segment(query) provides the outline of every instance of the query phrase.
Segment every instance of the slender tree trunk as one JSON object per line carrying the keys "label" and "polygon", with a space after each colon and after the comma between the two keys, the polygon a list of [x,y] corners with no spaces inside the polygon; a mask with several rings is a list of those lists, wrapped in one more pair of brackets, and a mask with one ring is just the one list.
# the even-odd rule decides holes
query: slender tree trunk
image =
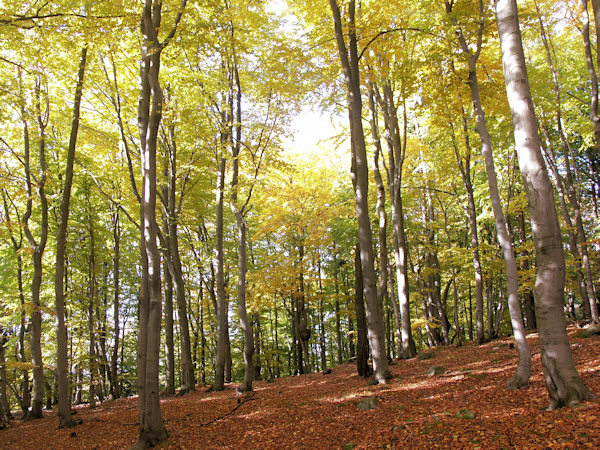
{"label": "slender tree trunk", "polygon": [[114,325],[113,344],[111,359],[111,385],[110,387],[112,399],[116,399],[121,396],[118,369],[118,360],[120,341],[120,320],[119,316],[120,308],[120,245],[121,233],[118,207],[113,214],[113,240],[114,244],[113,267],[113,321]]}
{"label": "slender tree trunk", "polygon": [[475,289],[476,305],[476,337],[478,346],[485,342],[484,328],[483,281],[477,224],[477,214],[472,183],[471,168],[471,149],[467,123],[463,107],[462,116],[466,153],[463,161],[453,135],[454,149],[456,158],[467,196],[467,215],[469,223],[470,238],[476,290]]}
{"label": "slender tree trunk", "polygon": [[343,363],[343,347],[342,343],[341,322],[340,299],[339,276],[339,261],[335,252],[335,243],[334,245],[334,259],[333,264],[334,276],[335,298],[335,302],[334,306],[335,312],[336,334],[337,363],[340,365]]}
{"label": "slender tree trunk", "polygon": [[59,405],[58,406],[59,428],[71,426],[74,424],[71,415],[71,399],[69,393],[69,385],[67,331],[65,324],[65,302],[64,287],[65,255],[66,239],[70,206],[70,201],[77,136],[79,127],[79,119],[87,52],[87,47],[83,47],[82,51],[76,88],[70,139],[67,153],[66,172],[60,211],[60,221],[57,233],[56,244],[55,298],[57,333],[57,364],[58,392]]}
{"label": "slender tree trunk", "polygon": [[550,409],[576,404],[590,398],[592,394],[580,378],[575,367],[567,334],[563,308],[564,301],[565,265],[560,231],[554,203],[553,191],[541,153],[537,123],[530,91],[519,25],[516,0],[496,0],[496,14],[501,47],[506,89],[513,122],[516,147],[522,176],[527,195],[538,269],[535,288],[536,316],[540,341],[541,356],[546,384],[550,397]]}
{"label": "slender tree trunk", "polygon": [[34,238],[29,226],[29,220],[32,214],[33,198],[33,190],[29,150],[29,139],[27,127],[25,124],[25,153],[24,158],[27,189],[27,209],[23,219],[24,230],[32,250],[33,272],[31,284],[31,352],[33,368],[33,388],[31,409],[26,416],[26,420],[41,418],[44,396],[45,383],[41,344],[42,323],[40,295],[43,271],[43,254],[47,243],[48,231],[48,203],[45,191],[46,175],[47,170],[46,161],[46,145],[45,130],[47,126],[49,113],[48,109],[42,114],[40,103],[40,90],[41,80],[37,79],[35,88],[36,108],[39,136],[39,155],[40,173],[38,177],[37,188],[41,210],[40,237],[39,242]]}
{"label": "slender tree trunk", "polygon": [[[564,165],[566,169],[566,183],[562,182],[559,176],[554,173],[558,189],[563,185],[574,212],[576,232],[581,250],[581,264],[579,260],[579,255],[573,254],[576,264],[576,269],[579,285],[584,287],[586,292],[582,296],[582,301],[589,304],[590,314],[595,324],[600,322],[597,305],[597,301],[587,247],[588,246],[585,231],[583,226],[580,202],[577,195],[571,169],[571,156],[570,146],[563,130],[562,121],[562,108],[558,76],[550,50],[548,39],[539,9],[536,2],[536,7],[539,17],[541,35],[546,51],[547,60],[551,69],[553,85],[555,93],[557,126],[565,158]],[[584,15],[584,27],[583,31],[588,69],[591,81],[596,83],[592,88],[592,101],[590,117],[593,123],[597,144],[600,145],[600,119],[598,115],[598,92],[596,72],[591,57],[591,46],[589,42],[589,20],[587,10],[587,1],[582,4]],[[594,14],[596,21],[596,38],[600,37],[599,19],[600,11],[600,1],[593,0]],[[572,226],[569,226],[570,244],[572,251],[578,247],[572,243]],[[583,263],[585,281],[582,280],[581,267]],[[598,61],[600,62],[600,54],[597,50]],[[561,206],[563,213],[567,210]],[[565,217],[570,223],[570,218]]]}
{"label": "slender tree trunk", "polygon": [[[581,0],[582,12],[582,35],[584,42],[585,55],[591,89],[590,110],[590,119],[592,123],[595,137],[596,145],[600,146],[600,117],[598,114],[598,79],[594,63],[592,52],[592,44],[590,38],[590,25],[587,0]],[[598,1],[593,1],[595,19],[600,19],[600,12],[598,6]],[[600,55],[598,57],[600,62]],[[598,28],[598,22],[596,24]]]}
{"label": "slender tree trunk", "polygon": [[216,199],[216,219],[215,232],[216,238],[215,259],[214,263],[216,267],[217,295],[216,309],[217,323],[217,345],[215,375],[215,380],[211,389],[217,391],[224,389],[225,377],[225,370],[227,347],[227,311],[225,293],[224,264],[223,235],[223,196],[226,159],[221,155],[218,171]]}
{"label": "slender tree trunk", "polygon": [[407,121],[406,106],[403,107],[404,129],[404,144],[401,139],[396,106],[394,102],[393,93],[389,80],[385,80],[383,84],[383,98],[378,94],[378,98],[384,118],[388,148],[388,162],[389,166],[388,185],[392,215],[394,255],[396,267],[397,290],[401,319],[401,339],[399,339],[399,358],[407,359],[416,356],[416,348],[412,334],[410,314],[408,270],[408,244],[405,233],[402,192],[402,178],[407,138]]}
{"label": "slender tree trunk", "polygon": [[179,330],[181,353],[181,368],[183,376],[183,386],[179,393],[181,395],[195,390],[195,379],[191,353],[191,346],[185,284],[179,248],[178,225],[179,212],[176,203],[177,163],[177,149],[174,126],[169,126],[170,140],[168,147],[169,162],[168,169],[167,204],[168,252],[168,266],[175,290],[179,323]]}
{"label": "slender tree trunk", "polygon": [[9,399],[7,393],[7,377],[6,370],[5,347],[8,340],[3,329],[0,326],[0,429],[4,428],[4,427],[12,417]]}
{"label": "slender tree trunk", "polygon": [[[388,288],[389,269],[387,239],[387,215],[385,209],[385,190],[379,166],[379,161],[382,150],[377,121],[377,115],[373,87],[371,83],[369,86],[369,107],[371,111],[371,131],[375,147],[375,152],[373,157],[374,165],[374,177],[377,189],[377,211],[379,222],[378,232],[380,277],[377,289],[378,303],[383,305],[384,296],[387,296]],[[401,330],[400,311],[397,303],[393,301],[395,332],[398,337],[399,342],[401,342]],[[388,344],[393,340],[389,337]],[[387,353],[391,353],[389,349]]]}
{"label": "slender tree trunk", "polygon": [[176,16],[174,26],[163,42],[158,40],[158,32],[160,28],[162,3],[155,0],[144,0],[141,19],[142,47],[142,56],[140,64],[140,88],[138,108],[138,126],[140,134],[141,159],[143,186],[140,205],[142,236],[142,279],[140,295],[138,346],[138,400],[140,427],[139,439],[133,447],[137,449],[156,445],[168,437],[161,414],[159,395],[159,363],[161,318],[162,314],[161,269],[160,253],[157,244],[158,225],[156,219],[156,166],[157,138],[162,112],[164,98],[159,78],[161,52],[173,37],[186,5],[186,0],[182,0]]}
{"label": "slender tree trunk", "polygon": [[165,261],[163,265],[164,267],[164,308],[165,338],[165,357],[166,385],[165,390],[167,395],[175,395],[175,359],[174,336],[173,303],[173,284],[170,272]]}
{"label": "slender tree trunk", "polygon": [[360,377],[367,377],[372,374],[372,370],[368,363],[369,349],[367,334],[367,323],[365,315],[364,296],[362,269],[360,258],[360,249],[357,247],[355,251],[355,300],[354,298],[357,326],[356,359],[357,370]]}
{"label": "slender tree trunk", "polygon": [[346,82],[350,117],[351,143],[353,158],[353,169],[352,174],[355,193],[355,203],[358,223],[365,301],[369,343],[373,360],[375,382],[385,384],[390,375],[385,347],[385,333],[382,309],[382,305],[378,304],[377,293],[377,278],[374,268],[374,260],[368,202],[368,168],[364,132],[362,124],[362,102],[360,88],[359,62],[355,24],[355,0],[350,0],[348,7],[349,43],[347,47],[345,40],[340,11],[337,0],[330,0],[330,5],[334,18],[335,32],[341,64]]}
{"label": "slender tree trunk", "polygon": [[236,128],[235,142],[231,145],[233,162],[231,188],[231,208],[236,220],[238,231],[238,274],[237,293],[238,313],[243,336],[244,379],[238,387],[238,392],[246,392],[251,390],[255,375],[254,358],[255,346],[252,325],[248,317],[246,305],[247,246],[245,214],[245,208],[250,199],[250,194],[243,206],[237,205],[238,199],[238,180],[240,167],[239,156],[241,146],[242,130],[242,95],[239,74],[236,60],[234,58],[234,76],[236,84]]}

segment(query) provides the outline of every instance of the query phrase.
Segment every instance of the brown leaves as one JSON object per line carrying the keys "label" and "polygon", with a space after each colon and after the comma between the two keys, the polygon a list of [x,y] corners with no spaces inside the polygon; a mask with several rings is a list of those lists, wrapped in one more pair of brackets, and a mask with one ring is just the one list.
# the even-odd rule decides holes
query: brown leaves
{"label": "brown leaves", "polygon": [[[516,350],[508,348],[509,339],[489,343],[479,347],[469,344],[461,348],[438,348],[434,361],[447,369],[443,376],[429,377],[425,375],[432,361],[400,361],[390,367],[394,376],[386,386],[371,386],[355,374],[354,365],[334,367],[331,375],[314,374],[278,379],[273,383],[257,382],[254,393],[240,399],[235,395],[235,386],[228,386],[224,392],[210,393],[200,390],[181,397],[164,397],[160,403],[170,438],[161,447],[178,448],[338,448],[351,444],[357,448],[461,448],[465,447],[498,448],[504,447],[531,448],[584,448],[597,445],[599,439],[600,401],[593,400],[578,407],[547,411],[548,397],[542,377],[536,335],[529,338],[534,356],[533,376],[529,388],[519,391],[509,391],[504,388],[506,381],[515,371],[517,360]],[[0,430],[0,448],[96,448],[100,449],[127,448],[135,442],[138,433],[136,398],[108,402],[93,411],[81,407],[77,417],[84,422],[74,429],[58,430],[55,413],[45,413],[45,419],[26,423],[15,421],[10,429]],[[578,338],[571,333],[575,361],[583,379],[593,392],[600,392],[600,337]],[[377,397],[377,408],[359,410],[356,404],[359,399]]]}

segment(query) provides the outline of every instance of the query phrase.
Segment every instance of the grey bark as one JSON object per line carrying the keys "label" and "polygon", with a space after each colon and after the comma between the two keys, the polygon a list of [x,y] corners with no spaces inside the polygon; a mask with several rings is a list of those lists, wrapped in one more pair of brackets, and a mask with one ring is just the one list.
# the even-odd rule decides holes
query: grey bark
{"label": "grey bark", "polygon": [[590,398],[592,394],[580,378],[575,367],[567,334],[563,308],[564,301],[565,267],[561,236],[554,202],[553,191],[541,153],[537,122],[530,91],[519,25],[516,0],[496,0],[496,15],[500,40],[506,89],[513,122],[515,141],[523,181],[527,196],[538,270],[535,284],[536,314],[544,375],[550,398],[550,410],[566,405],[573,405]]}
{"label": "grey bark", "polygon": [[[254,361],[255,346],[252,325],[248,317],[246,305],[247,246],[246,225],[245,216],[252,193],[251,188],[243,205],[238,205],[239,177],[240,164],[239,160],[242,134],[242,92],[237,63],[234,59],[234,75],[236,87],[236,112],[235,141],[232,145],[232,156],[231,209],[235,217],[238,230],[238,273],[237,292],[238,314],[244,339],[243,344],[244,378],[237,390],[242,393],[252,390],[252,386],[256,372]],[[256,177],[260,163],[256,167],[255,177]]]}
{"label": "grey bark", "polygon": [[67,153],[65,176],[60,212],[60,221],[57,233],[56,244],[55,298],[57,333],[57,363],[59,428],[72,426],[74,422],[71,416],[71,399],[69,392],[68,342],[67,331],[65,324],[65,306],[64,283],[66,239],[70,206],[71,189],[74,172],[73,168],[74,164],[77,137],[79,126],[80,109],[87,53],[87,46],[82,49],[76,88],[70,138]]}
{"label": "grey bark", "polygon": [[[18,227],[19,233],[18,240],[15,235],[14,230],[15,225],[11,218],[8,194],[4,188],[2,191],[3,204],[5,213],[5,220],[12,246],[16,256],[17,262],[17,278],[18,292],[20,303],[20,319],[18,339],[18,353],[17,360],[26,364],[26,351],[25,347],[26,321],[25,296],[23,281],[23,261],[21,253],[21,249],[23,244],[23,232],[21,226]],[[28,411],[31,401],[29,379],[29,371],[26,369],[21,369],[22,380],[21,387],[22,396],[18,398],[22,411],[26,413]],[[19,211],[14,203],[10,200],[11,204],[15,210],[18,225],[22,222]],[[25,128],[27,127],[25,120],[24,122]]]}
{"label": "grey bark", "polygon": [[138,125],[140,136],[140,151],[143,186],[140,205],[142,236],[141,255],[143,272],[140,294],[138,346],[138,403],[140,426],[140,436],[133,448],[144,448],[158,444],[168,437],[161,414],[159,398],[159,369],[160,335],[162,306],[160,253],[157,244],[156,198],[157,194],[156,181],[156,166],[157,138],[162,112],[164,98],[159,78],[161,52],[174,36],[186,4],[186,0],[182,0],[176,16],[174,26],[163,42],[159,42],[158,33],[160,28],[162,3],[157,0],[144,0],[140,25],[142,36],[142,57],[140,63],[140,86],[138,108]]}
{"label": "grey bark", "polygon": [[[479,0],[480,23],[477,36],[477,46],[474,54],[469,48],[461,28],[457,24],[455,18],[453,21],[455,25],[460,46],[467,57],[469,69],[469,84],[476,121],[476,128],[480,138],[485,164],[497,238],[501,248],[505,266],[507,282],[507,295],[511,322],[519,356],[519,361],[516,373],[508,381],[506,386],[510,389],[519,389],[527,387],[531,372],[531,355],[524,329],[518,294],[518,273],[515,254],[502,206],[495,169],[491,137],[487,128],[485,114],[481,102],[477,73],[477,62],[482,47],[484,23],[484,10],[483,1]],[[450,4],[446,1],[447,13],[451,12]]]}
{"label": "grey bark", "polygon": [[373,360],[375,382],[385,384],[390,375],[385,346],[385,334],[382,305],[377,304],[377,279],[374,268],[374,260],[368,202],[368,168],[364,132],[362,124],[362,103],[360,85],[359,63],[355,22],[355,0],[350,0],[348,8],[349,42],[346,46],[340,10],[336,0],[330,0],[330,6],[333,14],[336,40],[347,89],[351,135],[351,142],[354,169],[352,173],[355,196],[355,202],[359,232],[362,271],[364,282],[364,291],[369,343]]}
{"label": "grey bark", "polygon": [[49,108],[47,101],[44,114],[41,109],[41,80],[36,78],[35,94],[36,112],[39,136],[38,149],[40,172],[37,178],[37,191],[40,201],[41,212],[40,233],[39,242],[35,239],[29,227],[29,220],[32,214],[33,200],[33,187],[30,160],[30,154],[28,130],[25,125],[25,149],[24,160],[27,190],[27,196],[26,211],[22,218],[24,231],[32,251],[33,272],[31,284],[31,351],[33,368],[33,388],[31,409],[26,416],[26,420],[41,418],[44,395],[45,382],[41,346],[41,329],[42,323],[40,297],[43,269],[42,260],[48,237],[48,203],[45,190],[47,168],[46,163],[46,139],[45,130],[48,124]]}
{"label": "grey bark", "polygon": [[388,148],[388,185],[392,216],[393,241],[396,272],[398,300],[401,318],[401,339],[399,339],[399,358],[405,359],[414,357],[416,353],[416,348],[412,334],[410,315],[408,268],[408,244],[405,231],[402,192],[402,179],[407,140],[407,123],[406,104],[403,108],[403,121],[404,127],[402,140],[397,114],[397,108],[394,101],[392,88],[389,80],[384,80],[383,85],[383,99],[381,93],[377,95],[384,118]]}
{"label": "grey bark", "polygon": [[226,159],[221,155],[218,169],[216,199],[216,214],[215,235],[216,239],[214,264],[216,267],[216,281],[217,287],[216,292],[217,296],[216,303],[217,329],[217,343],[215,373],[215,379],[211,389],[217,391],[224,389],[225,377],[225,367],[227,354],[227,308],[225,294],[224,263],[223,232],[223,197]]}
{"label": "grey bark", "polygon": [[[551,71],[556,103],[556,124],[565,158],[564,165],[566,169],[566,181],[552,168],[558,189],[562,191],[561,208],[566,221],[571,222],[567,207],[563,205],[565,192],[574,212],[576,236],[580,247],[580,253],[577,244],[573,242],[573,226],[568,224],[570,239],[570,244],[575,262],[575,266],[583,302],[589,304],[589,311],[595,324],[600,322],[597,305],[597,301],[588,251],[588,246],[582,218],[580,202],[576,191],[571,168],[571,150],[563,129],[562,118],[562,105],[557,71],[551,54],[549,41],[537,3],[535,5],[538,13],[540,26],[541,36],[545,47],[547,60]],[[593,62],[589,60],[591,51],[589,41],[589,19],[587,15],[587,2],[582,6],[584,10],[584,40],[586,40],[586,59],[592,83],[596,78]],[[598,104],[598,91],[597,85],[592,87],[592,109],[590,117],[594,125],[594,129],[600,133],[600,119],[597,114]],[[594,0],[594,13],[597,25],[600,4],[599,0]],[[600,29],[596,26],[596,37],[600,36]],[[555,161],[549,161],[550,165]]]}
{"label": "grey bark", "polygon": [[165,372],[166,380],[165,393],[169,395],[175,395],[175,359],[174,336],[173,303],[173,284],[171,274],[165,261],[164,263],[164,313],[163,313],[165,325]]}
{"label": "grey bark", "polygon": [[181,395],[195,390],[195,382],[194,369],[192,361],[190,336],[185,284],[179,248],[178,223],[180,212],[176,199],[177,179],[177,149],[174,126],[170,125],[169,130],[169,142],[167,146],[168,162],[166,197],[166,253],[165,258],[175,292],[179,324],[180,348],[181,355],[182,387],[179,393]]}
{"label": "grey bark", "polygon": [[118,370],[118,363],[120,340],[120,320],[119,316],[120,308],[120,243],[121,235],[119,213],[117,208],[113,214],[113,240],[114,244],[113,267],[113,310],[114,332],[113,345],[110,370],[111,372],[111,386],[110,384],[111,395],[113,399],[119,398],[121,394]]}

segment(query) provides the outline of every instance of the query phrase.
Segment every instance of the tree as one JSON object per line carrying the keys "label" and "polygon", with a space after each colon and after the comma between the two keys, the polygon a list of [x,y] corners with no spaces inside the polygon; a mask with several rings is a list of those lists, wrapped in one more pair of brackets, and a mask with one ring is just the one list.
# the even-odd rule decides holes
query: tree
{"label": "tree", "polygon": [[174,36],[186,5],[186,0],[182,0],[174,21],[174,26],[161,43],[158,34],[161,25],[162,3],[156,0],[145,0],[141,14],[142,56],[140,63],[140,87],[138,109],[138,125],[140,136],[140,150],[143,185],[140,208],[140,222],[142,226],[142,243],[141,248],[142,270],[142,282],[140,290],[138,352],[138,411],[140,423],[140,436],[133,448],[144,448],[155,445],[168,437],[160,412],[158,376],[159,372],[160,331],[162,306],[160,253],[157,244],[156,197],[156,159],[158,134],[162,113],[164,98],[159,78],[161,54]]}
{"label": "tree", "polygon": [[27,196],[26,211],[22,218],[23,227],[31,249],[34,270],[31,285],[31,347],[33,370],[33,383],[32,406],[26,417],[30,419],[41,418],[45,384],[41,342],[42,332],[42,320],[40,294],[43,272],[43,256],[48,238],[48,202],[45,189],[47,177],[46,152],[46,128],[48,124],[49,110],[49,105],[47,101],[43,111],[41,105],[42,78],[38,76],[35,81],[34,95],[35,113],[38,129],[38,147],[39,173],[37,177],[37,193],[40,200],[41,216],[39,241],[34,237],[29,224],[33,211],[33,179],[30,155],[30,144],[29,131],[24,105],[22,109],[24,148],[24,156],[23,161],[25,173]]}
{"label": "tree", "polygon": [[335,30],[335,35],[347,90],[351,136],[352,163],[352,175],[355,192],[355,201],[359,232],[359,243],[363,276],[369,343],[373,359],[374,371],[374,382],[385,384],[389,374],[385,344],[385,335],[382,306],[378,304],[377,291],[377,279],[374,267],[374,259],[368,203],[368,170],[365,139],[362,123],[362,101],[361,97],[359,63],[355,19],[355,0],[350,0],[348,7],[348,29],[349,41],[347,46],[345,39],[340,9],[337,0],[330,0],[330,6],[333,14]]}
{"label": "tree", "polygon": [[540,148],[537,123],[531,95],[519,25],[516,0],[496,0],[496,15],[501,46],[503,67],[506,89],[513,123],[515,143],[519,161],[519,166],[526,192],[537,262],[537,274],[535,286],[535,306],[545,380],[550,399],[550,409],[576,404],[590,398],[592,394],[580,378],[574,364],[563,313],[563,294],[565,279],[565,267],[561,237],[554,201],[552,188]]}
{"label": "tree", "polygon": [[59,428],[72,426],[74,422],[71,416],[71,397],[69,391],[69,382],[67,336],[67,331],[65,323],[64,273],[65,269],[65,251],[71,192],[73,177],[73,170],[79,123],[80,109],[87,54],[87,46],[82,49],[76,88],[71,132],[67,154],[64,185],[60,211],[60,221],[56,239],[56,262],[55,283],[57,335],[57,366],[59,413]]}
{"label": "tree", "polygon": [[[479,26],[477,30],[477,44],[475,52],[471,52],[462,29],[458,24],[457,19],[451,16],[451,21],[456,28],[456,32],[460,47],[467,59],[469,74],[468,82],[476,120],[476,128],[482,144],[482,153],[484,157],[489,189],[493,212],[497,237],[501,247],[506,269],[508,301],[513,331],[519,354],[519,365],[516,373],[508,382],[508,387],[518,389],[527,386],[531,370],[531,357],[524,330],[518,294],[518,273],[515,255],[502,207],[494,163],[491,137],[488,130],[484,111],[481,102],[477,70],[477,63],[482,47],[484,26],[485,22],[483,1],[479,0]],[[451,15],[453,3],[446,0],[446,12]],[[461,168],[461,174],[465,175]]]}

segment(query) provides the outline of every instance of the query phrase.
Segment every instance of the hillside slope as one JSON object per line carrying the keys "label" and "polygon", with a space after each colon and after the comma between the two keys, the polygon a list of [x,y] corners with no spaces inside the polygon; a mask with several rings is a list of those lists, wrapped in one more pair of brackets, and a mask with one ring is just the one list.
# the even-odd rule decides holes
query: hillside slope
{"label": "hillside slope", "polygon": [[[243,397],[236,396],[234,384],[220,393],[207,393],[204,388],[183,397],[164,397],[161,404],[170,438],[162,447],[167,448],[352,448],[354,444],[358,448],[560,448],[583,448],[600,446],[600,402],[597,398],[578,407],[547,411],[548,397],[543,382],[537,337],[534,333],[528,337],[534,357],[533,374],[529,388],[522,391],[507,391],[504,386],[516,365],[516,350],[509,348],[510,338],[497,340],[479,347],[469,344],[461,348],[435,348],[432,360],[395,361],[391,367],[394,378],[385,386],[370,386],[355,374],[354,365],[334,367],[331,374],[315,374],[277,379],[274,383],[257,382],[255,391]],[[75,417],[83,423],[72,429],[56,430],[58,420],[54,412],[46,412],[44,419],[28,423],[14,421],[11,428],[0,431],[0,449],[52,448],[57,449],[104,449],[127,448],[135,442],[138,430],[136,398],[108,402],[94,410],[81,407]],[[575,361],[582,378],[595,394],[600,394],[600,337],[580,338],[578,329],[570,329],[570,335]],[[363,410],[357,407],[357,401],[368,397],[376,397],[376,408]],[[433,365],[445,368],[443,374],[428,376],[427,372]]]}

